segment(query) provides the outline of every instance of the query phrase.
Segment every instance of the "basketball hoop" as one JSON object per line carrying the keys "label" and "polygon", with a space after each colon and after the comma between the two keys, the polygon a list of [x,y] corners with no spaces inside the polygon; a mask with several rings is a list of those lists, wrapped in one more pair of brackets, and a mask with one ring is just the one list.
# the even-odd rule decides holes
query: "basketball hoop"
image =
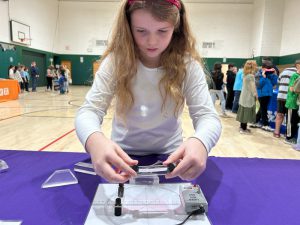
{"label": "basketball hoop", "polygon": [[22,38],[24,37],[20,38],[19,37],[20,43],[27,45],[30,45],[32,39],[30,38],[24,38],[26,37]]}

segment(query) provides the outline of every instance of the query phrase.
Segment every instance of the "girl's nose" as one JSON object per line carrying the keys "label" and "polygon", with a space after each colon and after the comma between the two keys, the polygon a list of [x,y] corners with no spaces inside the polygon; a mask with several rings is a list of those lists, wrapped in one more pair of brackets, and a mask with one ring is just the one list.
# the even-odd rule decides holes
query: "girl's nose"
{"label": "girl's nose", "polygon": [[155,46],[156,42],[157,42],[157,38],[156,38],[155,34],[149,34],[147,41],[148,45],[151,46]]}

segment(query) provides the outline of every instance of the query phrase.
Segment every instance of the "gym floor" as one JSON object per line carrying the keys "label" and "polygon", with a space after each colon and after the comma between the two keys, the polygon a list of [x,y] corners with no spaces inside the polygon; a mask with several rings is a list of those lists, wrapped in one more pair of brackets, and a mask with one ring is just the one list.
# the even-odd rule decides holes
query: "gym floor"
{"label": "gym floor", "polygon": [[[18,100],[4,102],[0,103],[0,149],[15,150],[50,151],[67,152],[84,152],[84,149],[78,140],[74,128],[74,122],[75,114],[77,110],[83,102],[85,95],[90,87],[86,86],[70,86],[70,92],[65,95],[61,95],[57,92],[46,92],[44,87],[39,87],[37,92],[21,93]],[[257,128],[252,130],[251,135],[239,134],[239,123],[235,120],[236,115],[229,112],[229,118],[221,118],[223,129],[221,137],[218,143],[210,153],[211,156],[232,157],[252,157],[263,158],[286,159],[300,159],[300,152],[293,150],[291,146],[284,143],[284,137],[278,138],[274,138],[271,132],[267,132]],[[186,107],[182,117],[183,131],[184,138],[189,137],[193,132],[193,127]],[[110,109],[105,118],[103,125],[103,130],[106,136],[110,137],[113,113]],[[217,103],[217,111],[221,111],[220,110]]]}

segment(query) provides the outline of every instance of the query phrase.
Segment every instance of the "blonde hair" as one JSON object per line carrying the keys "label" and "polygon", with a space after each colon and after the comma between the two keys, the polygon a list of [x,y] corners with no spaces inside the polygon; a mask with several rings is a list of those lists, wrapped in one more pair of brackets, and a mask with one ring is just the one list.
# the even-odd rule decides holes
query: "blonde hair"
{"label": "blonde hair", "polygon": [[109,54],[113,53],[114,65],[114,74],[116,82],[115,93],[117,101],[117,114],[123,118],[128,111],[133,106],[134,100],[133,94],[131,88],[131,80],[135,77],[137,70],[137,60],[139,56],[138,50],[133,39],[130,26],[130,16],[133,11],[139,9],[146,9],[158,20],[171,22],[175,27],[173,35],[169,45],[166,50],[162,53],[160,62],[165,71],[164,75],[160,81],[160,92],[163,99],[162,109],[164,108],[167,98],[171,97],[175,102],[174,116],[178,116],[179,111],[184,103],[184,97],[182,91],[182,87],[186,74],[186,66],[184,60],[185,56],[190,56],[202,64],[202,60],[195,48],[196,41],[191,33],[186,14],[186,10],[184,4],[180,1],[181,5],[180,9],[165,0],[137,0],[128,5],[127,0],[123,0],[121,4],[115,24],[112,31],[111,40],[101,59],[101,63]]}
{"label": "blonde hair", "polygon": [[257,64],[255,60],[247,60],[244,66],[244,67],[243,71],[244,75],[252,74],[254,75],[257,71]]}

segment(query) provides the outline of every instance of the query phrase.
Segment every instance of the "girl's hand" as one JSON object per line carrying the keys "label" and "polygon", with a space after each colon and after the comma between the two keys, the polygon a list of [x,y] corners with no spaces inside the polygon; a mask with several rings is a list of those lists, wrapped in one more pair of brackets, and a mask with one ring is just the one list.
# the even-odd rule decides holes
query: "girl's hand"
{"label": "girl's hand", "polygon": [[206,162],[208,157],[206,148],[204,146],[201,141],[196,138],[190,138],[182,143],[178,149],[170,155],[166,161],[162,164],[166,165],[180,161],[174,170],[170,173],[166,175],[166,179],[171,178],[178,176],[184,180],[192,180],[199,176],[206,168]]}
{"label": "girl's hand", "polygon": [[123,183],[127,181],[132,177],[137,175],[136,172],[129,166],[136,165],[139,161],[131,159],[116,143],[105,137],[102,133],[98,132],[94,132],[88,139],[86,145],[86,150],[90,153],[94,169],[97,174],[112,183]]}

